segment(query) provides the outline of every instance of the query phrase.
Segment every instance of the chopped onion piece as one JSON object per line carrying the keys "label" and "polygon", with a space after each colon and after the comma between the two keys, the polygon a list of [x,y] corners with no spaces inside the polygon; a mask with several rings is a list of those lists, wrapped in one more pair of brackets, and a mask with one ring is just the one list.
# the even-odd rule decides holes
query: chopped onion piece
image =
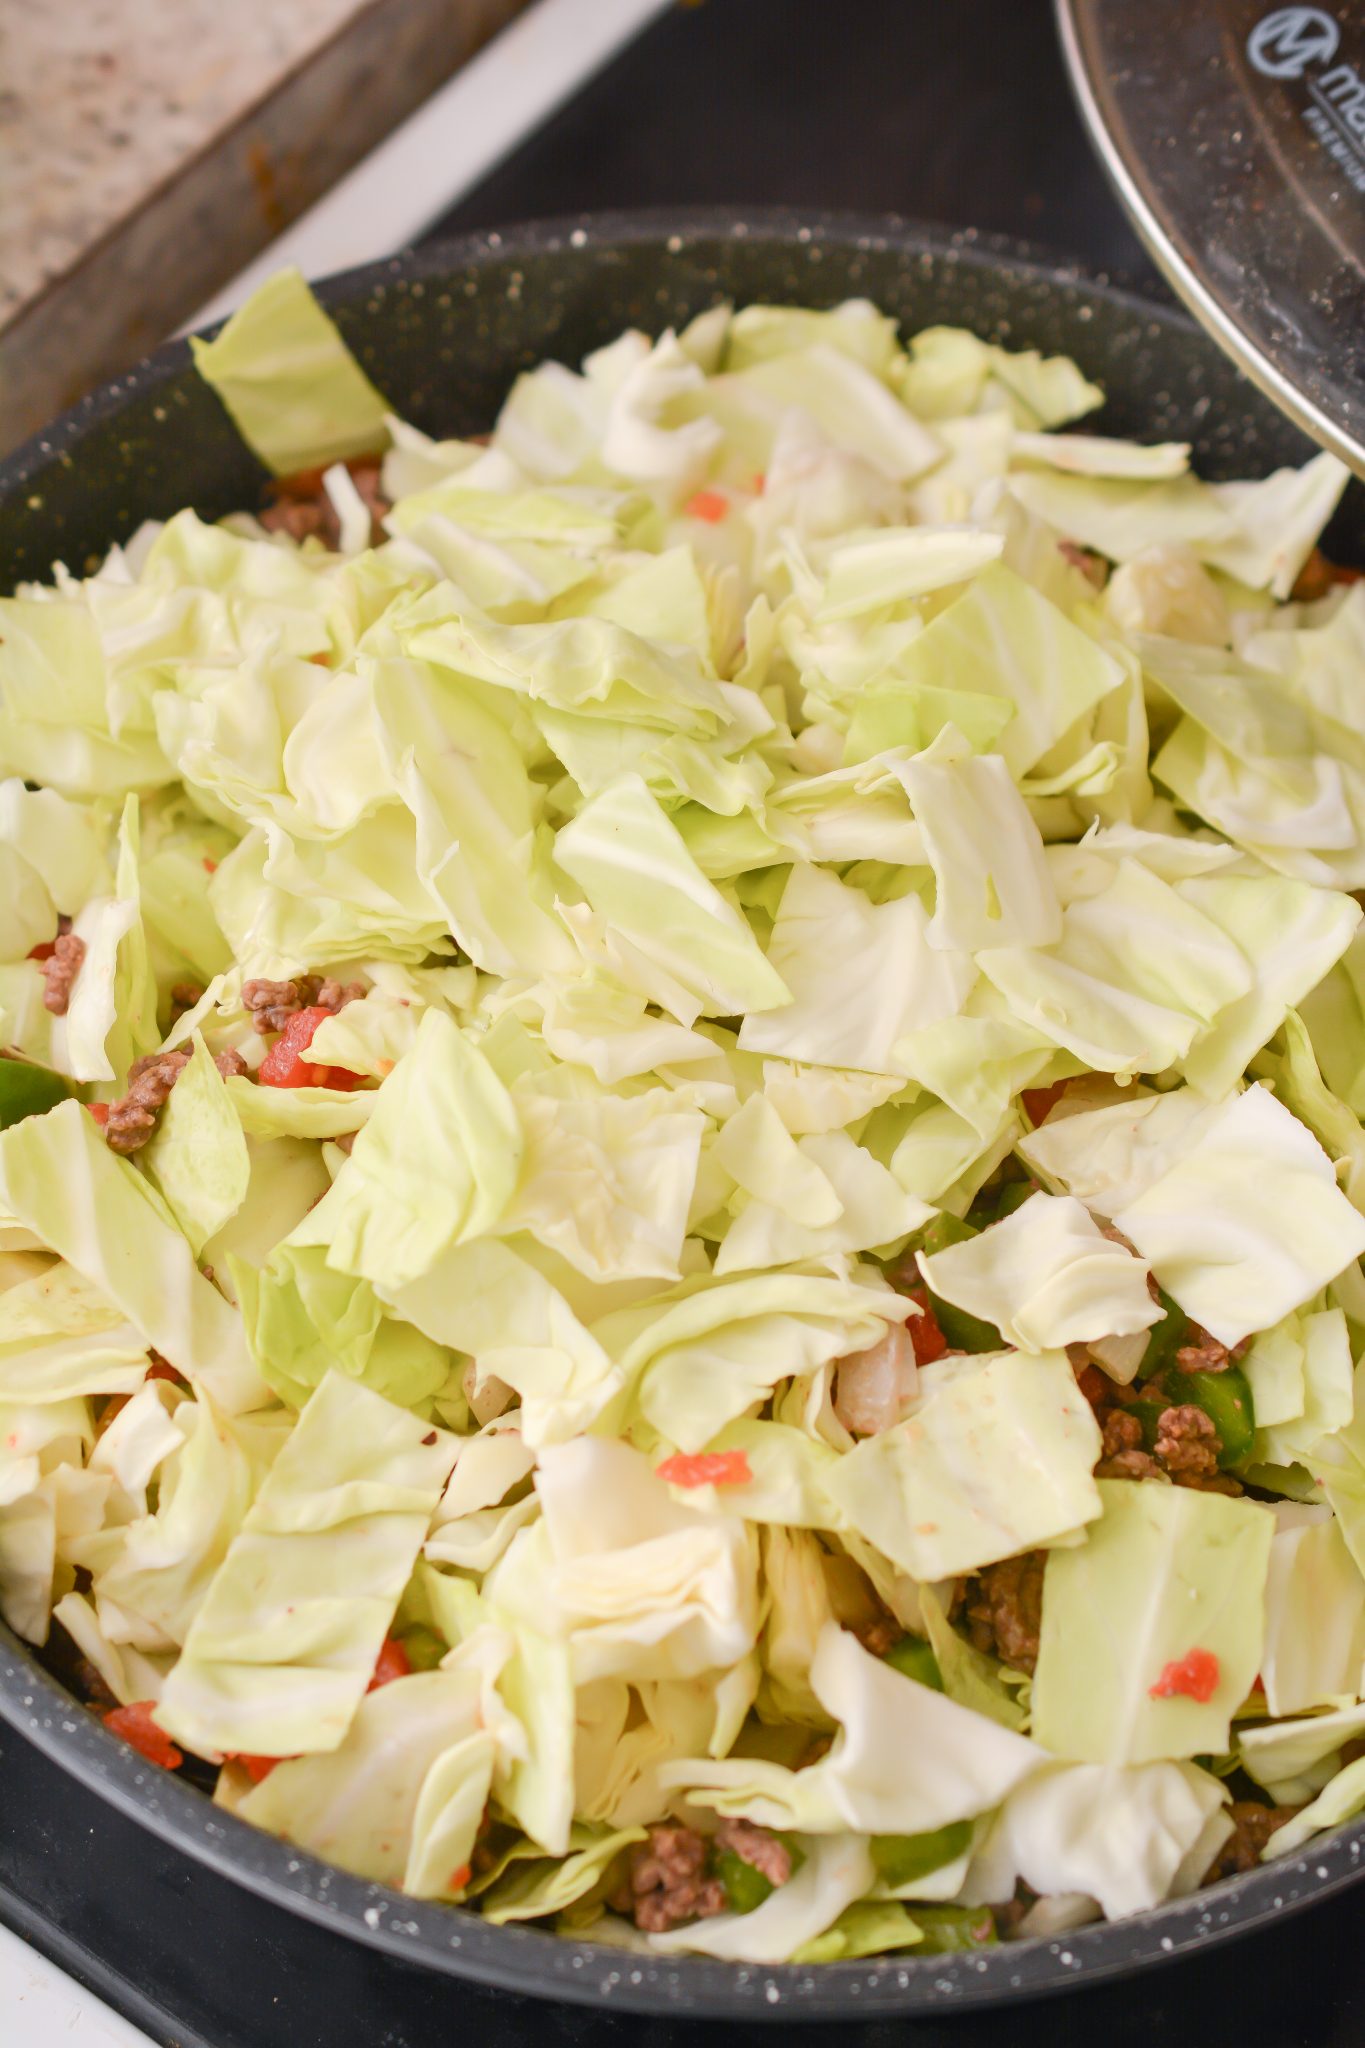
{"label": "chopped onion piece", "polygon": [[833,1406],[839,1421],[855,1436],[875,1435],[899,1422],[918,1391],[918,1372],[912,1338],[905,1328],[896,1324],[873,1346],[838,1361]]}

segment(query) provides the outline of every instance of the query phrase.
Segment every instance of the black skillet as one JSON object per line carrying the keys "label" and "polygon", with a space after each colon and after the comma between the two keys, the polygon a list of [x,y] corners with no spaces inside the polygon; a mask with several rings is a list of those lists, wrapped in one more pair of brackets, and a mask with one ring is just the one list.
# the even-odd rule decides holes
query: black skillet
{"label": "black skillet", "polygon": [[[905,332],[941,322],[967,325],[991,340],[1071,354],[1109,393],[1097,428],[1152,439],[1190,439],[1208,476],[1259,475],[1314,451],[1184,315],[986,236],[927,230],[888,218],[704,211],[685,215],[597,215],[434,246],[330,280],[319,290],[368,373],[401,415],[435,434],[467,434],[487,428],[515,372],[549,355],[572,362],[631,323],[656,331],[724,298],[820,305],[863,294],[900,318]],[[273,1902],[408,1962],[518,1992],[632,2010],[745,2019],[870,2019],[1008,2002],[1129,1974],[1254,1929],[1353,1883],[1365,1858],[1365,1821],[1346,1826],[1290,1858],[1133,1919],[965,1956],[887,1959],[819,1967],[736,1966],[699,1958],[651,1959],[522,1927],[492,1928],[472,1913],[416,1901],[342,1873],[220,1812],[195,1788],[150,1766],[112,1737],[0,1626],[0,1716],[101,1797],[189,1855]],[[147,517],[165,517],[188,501],[210,518],[261,501],[265,477],[176,342],[86,400],[0,465],[0,590],[49,573],[55,558],[82,572]],[[1365,490],[1353,485],[1328,539],[1338,560],[1365,560]]]}

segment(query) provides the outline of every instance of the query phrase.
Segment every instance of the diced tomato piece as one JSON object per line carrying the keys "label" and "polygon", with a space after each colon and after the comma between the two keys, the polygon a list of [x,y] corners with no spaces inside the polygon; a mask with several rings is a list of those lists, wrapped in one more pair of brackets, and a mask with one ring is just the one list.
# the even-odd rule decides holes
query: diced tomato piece
{"label": "diced tomato piece", "polygon": [[302,1057],[318,1029],[333,1013],[323,1007],[309,1007],[299,1011],[289,1018],[275,1043],[266,1054],[258,1071],[257,1080],[262,1085],[281,1088],[322,1087],[348,1092],[359,1086],[362,1077],[339,1067],[307,1062]]}
{"label": "diced tomato piece", "polygon": [[56,945],[55,941],[39,943],[29,950],[27,957],[30,961],[43,962],[53,957],[56,950]]}
{"label": "diced tomato piece", "polygon": [[184,1386],[188,1384],[183,1375],[166,1361],[155,1354],[145,1376],[147,1381],[161,1380]]}
{"label": "diced tomato piece", "polygon": [[238,1753],[226,1756],[225,1761],[237,1763],[250,1778],[253,1784],[259,1784],[265,1780],[279,1763],[285,1758]]}
{"label": "diced tomato piece", "polygon": [[921,1286],[908,1291],[922,1313],[907,1320],[906,1328],[911,1339],[917,1366],[927,1364],[944,1356],[950,1347],[929,1303],[927,1290]]}
{"label": "diced tomato piece", "polygon": [[268,492],[272,500],[283,498],[311,497],[323,488],[325,465],[319,465],[300,469],[274,479]]}
{"label": "diced tomato piece", "polygon": [[748,1483],[753,1477],[746,1454],[743,1450],[694,1454],[677,1453],[662,1462],[656,1469],[656,1475],[671,1485],[689,1489],[707,1485],[721,1486]]}
{"label": "diced tomato piece", "polygon": [[129,1744],[151,1763],[169,1770],[176,1770],[183,1763],[183,1756],[167,1735],[152,1719],[155,1701],[140,1701],[110,1710],[103,1715],[105,1726]]}
{"label": "diced tomato piece", "polygon": [[103,1102],[96,1102],[85,1105],[92,1118],[101,1129],[107,1126],[111,1105]]}
{"label": "diced tomato piece", "polygon": [[410,1675],[412,1668],[407,1654],[401,1642],[390,1637],[385,1642],[379,1654],[368,1690],[373,1691],[395,1680]]}
{"label": "diced tomato piece", "polygon": [[718,523],[726,517],[730,508],[728,499],[720,492],[704,489],[698,491],[688,500],[684,509],[688,515],[710,523]]}
{"label": "diced tomato piece", "polygon": [[217,871],[218,863],[216,860],[208,856],[202,857],[202,865],[205,871],[211,875]]}
{"label": "diced tomato piece", "polygon": [[467,1863],[460,1866],[451,1873],[448,1888],[452,1891],[460,1891],[469,1883],[472,1873],[471,1866]]}
{"label": "diced tomato piece", "polygon": [[1220,1664],[1216,1654],[1196,1646],[1183,1659],[1167,1662],[1156,1683],[1149,1689],[1149,1697],[1157,1698],[1187,1697],[1201,1704],[1210,1701],[1220,1681]]}
{"label": "diced tomato piece", "polygon": [[1022,1103],[1031,1124],[1036,1128],[1044,1120],[1066,1089],[1067,1081],[1063,1080],[1047,1088],[1023,1090],[1021,1094]]}

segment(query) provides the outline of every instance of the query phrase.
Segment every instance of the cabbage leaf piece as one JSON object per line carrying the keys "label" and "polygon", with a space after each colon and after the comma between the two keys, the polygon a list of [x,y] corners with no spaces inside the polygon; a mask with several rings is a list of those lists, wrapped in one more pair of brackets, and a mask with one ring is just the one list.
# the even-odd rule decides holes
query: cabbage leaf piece
{"label": "cabbage leaf piece", "polygon": [[463,1891],[456,1874],[467,1869],[490,1792],[495,1750],[494,1738],[480,1725],[480,1687],[473,1671],[417,1672],[384,1685],[360,1700],[343,1740],[327,1753],[302,1755],[282,1762],[236,1804],[241,1817],[357,1875],[398,1886],[418,1898],[453,1898]]}
{"label": "cabbage leaf piece", "polygon": [[1010,1216],[963,1242],[931,1256],[919,1254],[920,1269],[933,1293],[998,1328],[1006,1342],[1033,1353],[1064,1348],[1070,1342],[1132,1333],[1150,1327],[1163,1313],[1147,1287],[1147,1268],[1123,1246],[1106,1239],[1081,1202],[1040,1192],[1019,1206]]}
{"label": "cabbage leaf piece", "polygon": [[413,1045],[381,1087],[379,1097],[332,1189],[294,1234],[294,1242],[325,1245],[329,1264],[390,1291],[422,1278],[444,1252],[482,1234],[502,1215],[516,1182],[522,1151],[521,1130],[510,1098],[484,1054],[446,1013],[433,1008],[424,1013]]}
{"label": "cabbage leaf piece", "polygon": [[583,805],[556,838],[557,863],[579,884],[594,910],[660,971],[668,985],[684,992],[682,1003],[667,1000],[661,983],[659,1000],[687,1026],[700,1014],[725,1016],[770,1010],[787,1002],[790,994],[777,969],[765,957],[743,916],[698,869],[680,836],[639,777],[628,774]]}
{"label": "cabbage leaf piece", "polygon": [[[968,955],[933,951],[929,937],[929,916],[918,896],[908,895],[877,905],[860,889],[821,868],[797,864],[785,884],[767,956],[792,995],[789,1005],[745,1017],[739,1033],[739,1049],[823,1066],[894,1075],[902,1071],[894,1055],[897,1042],[908,1033],[958,1015],[976,974]],[[850,987],[860,991],[856,1004],[846,1000]]]}
{"label": "cabbage leaf piece", "polygon": [[570,1643],[577,1684],[617,1675],[629,1680],[686,1679],[730,1669],[752,1650],[759,1626],[756,1545],[738,1517],[720,1510],[686,1506],[652,1471],[643,1456],[621,1441],[584,1436],[539,1452],[536,1488],[543,1519],[536,1528],[523,1532],[484,1587],[491,1602]]}
{"label": "cabbage leaf piece", "polygon": [[1326,1508],[1286,1504],[1277,1511],[1277,1528],[1272,1542],[1266,1593],[1266,1641],[1260,1669],[1268,1712],[1276,1718],[1358,1697],[1365,1688],[1365,1579],[1352,1557],[1336,1520]]}
{"label": "cabbage leaf piece", "polygon": [[191,1247],[150,1185],[134,1167],[111,1152],[85,1109],[73,1100],[0,1133],[0,1190],[8,1210],[114,1303],[155,1349],[229,1415],[264,1406],[270,1397],[250,1358],[237,1312],[197,1269]]}
{"label": "cabbage leaf piece", "polygon": [[[1129,1764],[1227,1751],[1230,1722],[1257,1676],[1265,1638],[1265,1587],[1274,1527],[1273,1511],[1259,1503],[1158,1484],[1105,1479],[1098,1484],[1104,1511],[1077,1547],[1050,1553],[1044,1579],[1042,1631],[1033,1695],[1033,1729],[1038,1740],[1059,1756],[1086,1763]],[[1213,1659],[1214,1686],[1207,1699],[1162,1690],[1163,1675],[1197,1649]]]}
{"label": "cabbage leaf piece", "polygon": [[219,396],[250,448],[279,476],[380,449],[388,441],[387,404],[367,377],[298,271],[286,268],[264,283],[211,340],[190,338],[197,371]]}
{"label": "cabbage leaf piece", "polygon": [[948,1359],[920,1369],[921,1398],[907,1420],[859,1443],[825,1479],[825,1489],[851,1527],[916,1580],[937,1582],[1069,1536],[1101,1513],[1101,1499],[1091,1472],[1100,1451],[1099,1431],[1063,1350],[1033,1356],[1012,1351]]}
{"label": "cabbage leaf piece", "polygon": [[660,1781],[721,1814],[741,1815],[766,1826],[835,1836],[848,1829],[868,1834],[916,1834],[932,1831],[994,1808],[1047,1761],[1035,1744],[872,1657],[851,1635],[829,1621],[820,1633],[810,1675],[813,1693],[841,1731],[826,1756],[796,1772],[758,1758],[686,1759],[664,1766]]}
{"label": "cabbage leaf piece", "polygon": [[1233,1827],[1224,1809],[1225,1791],[1218,1780],[1190,1762],[1159,1761],[1136,1765],[1056,1764],[1030,1778],[1008,1797],[977,1852],[963,1892],[969,1900],[1001,1904],[1013,1898],[1020,1878],[1042,1897],[1076,1893],[1097,1900],[1107,1918],[1122,1918],[1194,1889]]}
{"label": "cabbage leaf piece", "polygon": [[369,1680],[453,1461],[455,1440],[340,1373],[331,1373],[315,1392],[280,1452],[206,1593],[158,1707],[161,1726],[196,1753],[211,1757],[227,1752],[285,1757],[334,1750],[343,1742]]}
{"label": "cabbage leaf piece", "polygon": [[1365,1219],[1338,1189],[1330,1160],[1310,1132],[1264,1087],[1254,1085],[1195,1128],[1194,1142],[1160,1177],[1113,1215],[1117,1226],[1150,1264],[1161,1284],[1186,1313],[1228,1346],[1275,1323],[1301,1306],[1365,1251]]}

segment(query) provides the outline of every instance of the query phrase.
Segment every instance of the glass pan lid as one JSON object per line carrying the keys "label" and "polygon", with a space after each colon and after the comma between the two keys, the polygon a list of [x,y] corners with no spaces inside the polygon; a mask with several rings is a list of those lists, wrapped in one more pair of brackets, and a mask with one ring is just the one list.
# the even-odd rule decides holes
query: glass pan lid
{"label": "glass pan lid", "polygon": [[1271,6],[1264,0],[1056,0],[1063,46],[1091,137],[1136,226],[1175,289],[1245,371],[1313,437],[1365,476],[1365,0],[1343,0],[1331,7]]}

